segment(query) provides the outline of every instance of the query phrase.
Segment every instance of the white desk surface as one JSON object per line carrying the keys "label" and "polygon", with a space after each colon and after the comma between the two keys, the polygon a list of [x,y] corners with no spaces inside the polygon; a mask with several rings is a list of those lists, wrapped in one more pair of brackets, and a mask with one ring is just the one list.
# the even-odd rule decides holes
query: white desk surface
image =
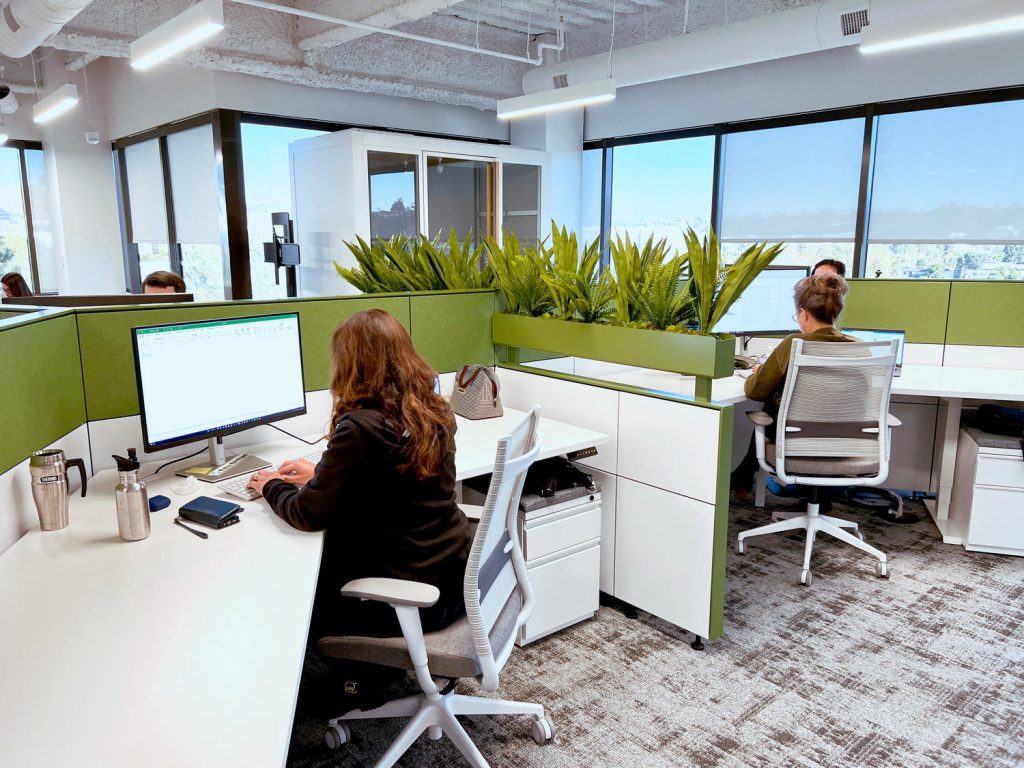
{"label": "white desk surface", "polygon": [[[152,533],[146,540],[129,543],[118,539],[113,490],[117,473],[110,469],[90,478],[88,497],[72,500],[70,527],[54,532],[30,531],[0,558],[0,763],[5,768],[143,766],[147,768],[197,766],[282,766],[286,758],[321,549],[322,534],[297,532],[274,515],[262,499],[243,504],[242,522],[202,540],[172,523],[179,505],[196,495],[227,496],[206,487],[182,497],[169,490],[180,481],[169,469],[146,481],[151,495],[169,495],[172,506],[151,515]],[[502,419],[460,423],[456,466],[460,478],[491,471],[497,439],[524,414],[508,410]],[[544,419],[541,424],[542,455],[552,455],[607,441],[608,436]],[[308,453],[311,447],[287,439],[249,449],[272,462]]]}
{"label": "white desk surface", "polygon": [[[934,366],[905,365],[900,376],[893,378],[892,394],[952,398],[1024,401],[1024,370],[1000,369],[980,369]],[[676,394],[694,396],[694,378],[662,371],[633,369],[604,376],[604,380]],[[712,397],[716,402],[737,404],[747,399],[743,391],[744,378],[735,374],[726,378],[714,380],[712,384]]]}

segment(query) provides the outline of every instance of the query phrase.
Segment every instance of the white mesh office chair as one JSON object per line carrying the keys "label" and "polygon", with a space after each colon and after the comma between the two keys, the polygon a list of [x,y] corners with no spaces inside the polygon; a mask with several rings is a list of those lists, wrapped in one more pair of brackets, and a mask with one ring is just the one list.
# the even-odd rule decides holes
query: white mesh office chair
{"label": "white mesh office chair", "polygon": [[743,555],[747,538],[798,529],[807,531],[800,583],[809,586],[812,580],[810,563],[816,534],[822,531],[877,558],[876,575],[889,578],[889,567],[886,554],[864,542],[856,522],[819,514],[818,488],[825,486],[878,486],[885,482],[889,469],[890,428],[901,423],[888,413],[891,384],[896,360],[897,342],[813,342],[796,339],[793,343],[779,414],[775,443],[767,440],[766,429],[774,420],[763,412],[747,413],[754,423],[756,455],[761,468],[757,478],[755,505],[763,508],[767,475],[772,475],[785,485],[811,486],[813,492],[805,514],[776,513],[771,524],[739,533],[736,551]]}
{"label": "white mesh office chair", "polygon": [[[401,717],[410,719],[376,767],[393,766],[425,730],[433,740],[446,733],[470,763],[478,768],[488,768],[488,764],[454,716],[459,715],[533,714],[533,738],[542,745],[555,735],[541,705],[454,694],[454,680],[475,677],[486,692],[498,689],[500,673],[511,653],[519,630],[533,611],[534,599],[518,535],[518,508],[526,473],[539,451],[536,434],[540,411],[536,407],[510,434],[499,440],[492,480],[480,517],[467,565],[464,585],[466,617],[444,630],[423,634],[418,608],[434,605],[440,594],[435,587],[417,582],[379,578],[359,579],[341,588],[344,596],[387,602],[395,609],[404,636],[400,638],[332,637],[319,640],[318,647],[326,656],[414,670],[423,694],[392,701],[367,713],[357,710],[330,721],[325,740],[333,750],[351,738],[345,721]],[[443,690],[434,682],[432,675],[452,681]]]}

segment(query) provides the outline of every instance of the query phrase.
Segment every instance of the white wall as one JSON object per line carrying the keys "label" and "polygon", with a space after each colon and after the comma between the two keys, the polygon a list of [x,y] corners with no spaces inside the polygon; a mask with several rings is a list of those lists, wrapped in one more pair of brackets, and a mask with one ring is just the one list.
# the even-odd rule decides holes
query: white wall
{"label": "white wall", "polygon": [[[510,139],[513,145],[544,150],[550,153],[550,163],[547,182],[543,185],[548,195],[549,215],[551,220],[578,233],[582,227],[582,148],[584,123],[582,109],[554,113],[544,116],[510,121],[511,129]],[[540,221],[542,236],[550,231],[550,221]]]}
{"label": "white wall", "polygon": [[[63,56],[52,56],[43,61],[43,80],[47,93],[70,79],[78,85],[81,102],[76,108],[42,128],[57,274],[57,286],[60,293],[91,294],[124,293],[123,263],[116,194],[110,146],[102,140],[107,131],[104,110],[98,107],[92,78],[90,78],[90,99],[86,102],[82,73],[66,73]],[[101,143],[92,145],[85,142],[85,131],[92,127],[101,133]]]}
{"label": "white wall", "polygon": [[863,56],[855,46],[620,89],[614,102],[586,109],[585,138],[590,140],[769,117],[876,102],[1022,84],[1024,80],[1024,62],[1019,35],[986,38],[972,43],[952,44],[872,56]]}

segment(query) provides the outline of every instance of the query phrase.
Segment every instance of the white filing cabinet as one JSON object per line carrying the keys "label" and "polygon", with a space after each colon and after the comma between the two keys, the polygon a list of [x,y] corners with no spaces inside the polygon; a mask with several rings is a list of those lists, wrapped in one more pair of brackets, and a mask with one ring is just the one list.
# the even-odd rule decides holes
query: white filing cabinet
{"label": "white filing cabinet", "polygon": [[971,427],[963,427],[960,432],[950,509],[950,519],[963,538],[964,547],[969,550],[1024,556],[1024,462],[1019,438],[990,435]]}
{"label": "white filing cabinet", "polygon": [[601,556],[601,493],[596,492],[550,506],[542,507],[521,513],[520,520],[521,539],[530,579],[535,595],[535,607],[530,619],[520,631],[518,643],[523,645],[593,616],[598,609]]}

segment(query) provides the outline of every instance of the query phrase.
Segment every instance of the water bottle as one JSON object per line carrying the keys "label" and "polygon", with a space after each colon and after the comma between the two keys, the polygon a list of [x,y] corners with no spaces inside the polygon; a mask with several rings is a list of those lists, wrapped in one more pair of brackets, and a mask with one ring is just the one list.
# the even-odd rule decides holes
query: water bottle
{"label": "water bottle", "polygon": [[139,477],[140,464],[137,457],[135,448],[128,448],[128,458],[114,455],[119,475],[119,482],[115,489],[115,495],[119,535],[124,541],[135,541],[144,539],[150,535],[150,514],[146,487]]}

